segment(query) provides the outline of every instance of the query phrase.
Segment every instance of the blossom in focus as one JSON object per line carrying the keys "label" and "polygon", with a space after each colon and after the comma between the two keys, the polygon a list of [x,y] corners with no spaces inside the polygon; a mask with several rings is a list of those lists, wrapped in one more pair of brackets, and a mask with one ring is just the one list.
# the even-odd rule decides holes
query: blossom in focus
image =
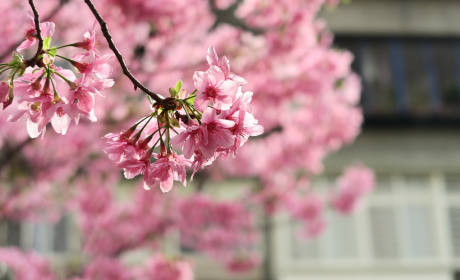
{"label": "blossom in focus", "polygon": [[[26,39],[20,44],[16,50],[16,51],[20,52],[32,46],[37,42],[38,42],[37,34],[35,26],[34,17],[33,11],[29,11],[28,14],[29,25],[24,29],[25,37]],[[55,30],[55,24],[51,22],[42,22],[44,23],[40,23],[41,34],[42,38],[48,37],[53,35]]]}
{"label": "blossom in focus", "polygon": [[80,48],[81,48],[87,51],[86,53],[75,54],[72,58],[72,59],[77,60],[81,60],[89,56],[91,54],[93,58],[97,58],[100,57],[100,53],[97,47],[98,44],[96,36],[96,31],[97,21],[95,21],[93,25],[93,27],[91,33],[88,30],[84,35],[84,40],[80,42],[75,43],[74,46]]}
{"label": "blossom in focus", "polygon": [[193,77],[195,87],[202,93],[197,95],[194,105],[198,110],[203,111],[207,108],[208,105],[212,104],[215,109],[224,110],[230,109],[232,102],[232,96],[237,93],[238,85],[234,81],[226,80],[225,75],[218,66],[211,66],[206,72],[196,71]]}
{"label": "blossom in focus", "polygon": [[174,181],[180,181],[185,187],[187,183],[186,180],[186,172],[185,167],[191,165],[190,160],[187,160],[183,155],[171,154],[164,154],[160,153],[158,156],[158,160],[153,163],[149,166],[149,172],[148,176],[145,180],[146,183],[145,186],[147,189],[151,188],[154,184],[159,183],[160,188],[163,192],[167,192],[171,190]]}
{"label": "blossom in focus", "polygon": [[241,86],[242,85],[247,84],[247,81],[241,77],[236,75],[230,71],[230,64],[228,59],[224,56],[219,60],[216,52],[213,46],[211,45],[208,49],[207,56],[207,60],[209,65],[211,66],[215,66],[219,67],[224,74],[227,80],[231,80],[235,82],[237,86]]}

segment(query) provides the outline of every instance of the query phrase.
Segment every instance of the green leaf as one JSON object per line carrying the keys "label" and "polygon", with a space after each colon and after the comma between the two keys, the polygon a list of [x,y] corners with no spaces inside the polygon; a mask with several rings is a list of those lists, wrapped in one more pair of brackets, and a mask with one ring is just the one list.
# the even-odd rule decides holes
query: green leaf
{"label": "green leaf", "polygon": [[163,108],[162,107],[158,108],[154,113],[154,116],[157,117],[163,112]]}
{"label": "green leaf", "polygon": [[48,53],[49,55],[54,57],[55,56],[57,52],[57,48],[55,47],[51,47],[53,48],[49,49]]}
{"label": "green leaf", "polygon": [[151,96],[147,95],[149,101],[151,105],[153,105],[155,101],[153,100]]}
{"label": "green leaf", "polygon": [[46,50],[50,49],[51,40],[52,40],[50,36],[47,36],[44,40],[43,45],[43,49]]}
{"label": "green leaf", "polygon": [[8,66],[11,68],[16,68],[21,67],[22,64],[24,64],[23,61],[23,57],[20,55],[16,53],[13,53],[13,58],[10,62],[9,60]]}
{"label": "green leaf", "polygon": [[169,94],[170,92],[171,97],[175,98],[176,97],[178,93],[175,89],[175,88],[170,87],[169,90]]}
{"label": "green leaf", "polygon": [[186,102],[191,105],[195,104],[194,103],[194,101],[196,97],[195,95],[194,97],[187,99]]}
{"label": "green leaf", "polygon": [[175,89],[176,93],[179,93],[182,87],[182,82],[180,79],[176,84]]}

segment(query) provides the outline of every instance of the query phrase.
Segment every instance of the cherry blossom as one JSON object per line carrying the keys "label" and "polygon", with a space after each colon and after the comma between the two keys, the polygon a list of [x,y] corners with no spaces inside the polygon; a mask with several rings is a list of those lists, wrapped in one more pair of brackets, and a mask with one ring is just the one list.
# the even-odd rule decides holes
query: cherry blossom
{"label": "cherry blossom", "polygon": [[[20,52],[34,45],[38,40],[37,36],[37,32],[35,28],[34,17],[32,11],[28,11],[28,16],[29,24],[24,30],[24,32],[26,40],[21,43],[16,50]],[[40,23],[40,25],[41,33],[42,37],[49,37],[53,35],[55,30],[55,24],[51,22],[42,22],[44,23]]]}
{"label": "cherry blossom", "polygon": [[224,72],[217,66],[210,66],[209,70],[205,72],[199,71],[195,72],[194,77],[193,75],[194,84],[197,89],[202,94],[198,94],[195,100],[195,106],[199,111],[204,111],[211,102],[215,109],[224,110],[228,110],[232,104],[232,97],[236,92],[239,85],[235,82],[230,80],[226,80]]}
{"label": "cherry blossom", "polygon": [[84,35],[84,40],[73,44],[76,47],[84,49],[87,51],[86,53],[76,54],[72,57],[72,59],[77,60],[82,60],[92,54],[93,58],[97,58],[100,56],[100,52],[97,48],[98,41],[97,43],[96,33],[97,21],[95,21],[91,33],[88,30]]}
{"label": "cherry blossom", "polygon": [[[161,103],[149,99],[123,75],[100,32],[94,19],[83,0],[61,5],[51,19],[57,24],[42,24],[42,36],[47,42],[42,55],[32,67],[34,47],[0,63],[0,100],[4,105],[0,134],[1,162],[12,150],[16,153],[4,164],[0,163],[0,218],[18,221],[57,221],[62,212],[75,215],[80,231],[85,262],[80,263],[78,279],[149,279],[160,274],[171,279],[193,279],[193,263],[161,251],[163,241],[177,231],[181,245],[211,257],[233,272],[243,272],[258,266],[263,258],[257,254],[260,225],[254,217],[254,210],[270,215],[283,211],[300,224],[299,238],[314,238],[327,230],[327,210],[350,214],[371,190],[374,182],[363,167],[355,166],[337,181],[337,186],[321,197],[311,179],[323,172],[322,160],[331,153],[352,142],[359,133],[363,118],[359,106],[360,80],[351,70],[352,54],[332,46],[333,36],[325,23],[316,17],[317,10],[333,1],[322,0],[285,2],[260,0],[239,2],[235,15],[247,28],[225,24],[214,25],[216,18],[215,10],[233,5],[235,1],[173,1],[167,5],[160,1],[132,0],[101,0],[95,4],[108,24],[113,40],[133,75],[153,92],[164,96]],[[23,15],[29,8],[27,1],[7,0],[0,4],[4,12],[0,18],[1,53],[24,40],[17,27],[25,25]],[[241,178],[242,194],[219,199],[209,194],[218,192],[208,180],[222,180],[231,175]],[[34,273],[40,265],[28,260],[27,253],[17,251],[14,263],[7,258],[6,265],[16,273]],[[147,251],[149,260],[130,265],[124,262],[126,255],[139,249]],[[36,1],[41,20],[53,12],[57,1]],[[23,47],[37,45],[35,25],[30,17]],[[27,129],[18,129],[18,119],[26,122]],[[174,187],[174,181],[180,181],[187,189]],[[44,271],[37,279],[49,279]],[[249,184],[242,177],[250,177]],[[41,140],[27,139],[40,136]],[[197,182],[186,184],[194,178]]]}

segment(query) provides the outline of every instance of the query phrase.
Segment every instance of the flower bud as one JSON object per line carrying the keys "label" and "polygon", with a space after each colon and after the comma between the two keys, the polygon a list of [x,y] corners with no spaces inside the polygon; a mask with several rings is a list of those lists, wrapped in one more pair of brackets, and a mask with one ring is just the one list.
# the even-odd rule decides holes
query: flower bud
{"label": "flower bud", "polygon": [[88,64],[86,63],[80,63],[76,61],[70,60],[69,61],[80,73],[84,73],[86,70]]}
{"label": "flower bud", "polygon": [[137,126],[134,126],[132,127],[122,134],[123,137],[129,138],[135,131]]}

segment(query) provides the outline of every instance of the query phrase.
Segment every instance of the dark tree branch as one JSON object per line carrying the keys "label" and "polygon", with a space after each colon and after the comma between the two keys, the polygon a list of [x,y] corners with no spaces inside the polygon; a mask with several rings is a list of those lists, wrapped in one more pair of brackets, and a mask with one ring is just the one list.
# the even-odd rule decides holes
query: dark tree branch
{"label": "dark tree branch", "polygon": [[0,172],[7,164],[11,163],[10,162],[15,156],[17,154],[28,144],[33,141],[33,138],[27,138],[15,147],[6,151],[4,155],[0,159]]}
{"label": "dark tree branch", "polygon": [[[44,18],[44,21],[48,21],[49,20],[56,15],[59,10],[66,4],[71,0],[61,0],[59,4],[54,8],[48,16]],[[14,52],[21,43],[23,41],[19,41],[14,44],[1,54],[0,55],[0,62],[4,60],[6,57],[10,56],[12,52]]]}
{"label": "dark tree branch", "polygon": [[235,13],[240,4],[241,4],[242,0],[238,0],[234,2],[231,6],[224,10],[217,9],[215,4],[215,0],[209,0],[209,4],[213,13],[217,17],[211,29],[214,29],[221,24],[228,24],[246,31],[250,32],[255,35],[259,35],[264,33],[264,30],[250,27],[243,20],[236,17]]}
{"label": "dark tree branch", "polygon": [[124,62],[122,54],[119,52],[116,46],[113,41],[108,29],[107,24],[98,11],[95,7],[91,0],[83,0],[88,6],[99,23],[101,27],[102,32],[109,45],[109,47],[114,53],[123,71],[123,74],[127,76],[131,81],[134,85],[135,89],[139,88],[143,91],[159,104],[163,105],[165,99],[160,95],[156,94],[145,86],[134,77]]}
{"label": "dark tree branch", "polygon": [[38,58],[41,53],[43,49],[43,39],[41,35],[40,23],[39,14],[35,7],[34,2],[33,0],[29,0],[29,4],[33,10],[35,27],[36,31],[36,35],[39,41],[37,51],[33,58],[32,59],[27,61],[27,66],[35,66],[37,62]]}

